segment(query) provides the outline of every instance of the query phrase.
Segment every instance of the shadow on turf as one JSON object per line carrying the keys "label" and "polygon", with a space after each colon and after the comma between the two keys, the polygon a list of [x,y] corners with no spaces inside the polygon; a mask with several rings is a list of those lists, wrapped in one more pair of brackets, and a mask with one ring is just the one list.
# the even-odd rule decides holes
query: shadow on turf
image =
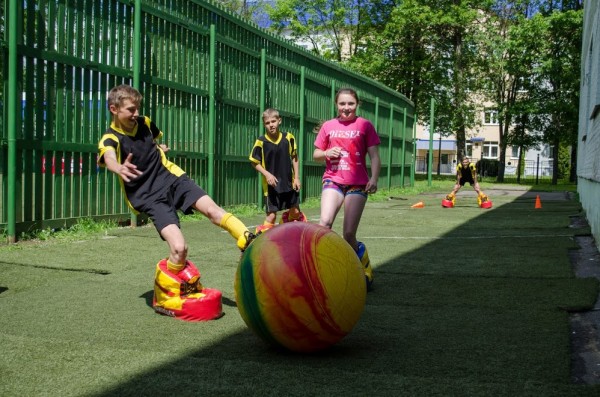
{"label": "shadow on turf", "polygon": [[[580,212],[580,207],[572,203],[565,205],[545,201],[544,212],[532,212],[533,198],[523,197],[485,212],[454,230],[431,240],[413,251],[406,252],[376,267],[376,290],[368,295],[366,308],[361,321],[342,342],[325,351],[310,355],[294,354],[269,347],[247,330],[227,337],[209,348],[192,351],[178,359],[141,374],[98,395],[165,395],[172,393],[196,391],[200,394],[243,395],[362,395],[371,389],[373,395],[429,395],[433,394],[478,395],[593,395],[599,391],[569,384],[568,339],[565,312],[558,308],[582,305],[594,306],[588,293],[597,291],[597,282],[574,279],[558,257],[568,246],[566,235],[573,232],[561,225],[560,219]],[[523,220],[520,230],[503,228],[509,218]],[[526,263],[516,262],[527,251],[532,258]],[[151,306],[152,290],[140,296]],[[548,238],[528,239],[522,235],[545,234]],[[426,204],[431,207],[440,205],[436,197]],[[235,306],[235,302],[224,298],[224,304]],[[478,239],[482,234],[499,238]],[[372,260],[377,256],[377,250],[371,249]],[[506,237],[506,233],[514,233],[514,238]],[[363,228],[369,218],[363,217]],[[391,244],[404,244],[401,239]],[[405,216],[420,216],[413,212]]]}

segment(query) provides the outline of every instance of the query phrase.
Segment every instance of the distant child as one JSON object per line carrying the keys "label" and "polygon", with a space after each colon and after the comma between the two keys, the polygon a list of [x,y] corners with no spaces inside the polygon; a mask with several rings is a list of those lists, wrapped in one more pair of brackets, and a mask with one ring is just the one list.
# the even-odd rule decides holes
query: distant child
{"label": "distant child", "polygon": [[290,132],[284,133],[278,129],[282,121],[277,110],[270,108],[264,111],[262,117],[266,133],[256,140],[249,157],[253,167],[262,174],[263,190],[266,202],[266,217],[264,223],[256,228],[256,233],[263,232],[269,229],[275,225],[278,211],[287,210],[282,215],[282,223],[296,221],[306,221],[306,218],[299,208],[299,192],[301,185],[298,173],[298,160],[296,140]]}
{"label": "distant child", "polygon": [[217,205],[207,193],[185,174],[183,170],[166,158],[163,148],[157,144],[157,140],[162,137],[162,132],[148,117],[138,115],[142,96],[137,90],[127,85],[119,85],[110,90],[108,97],[108,107],[113,121],[98,143],[99,152],[98,164],[118,175],[128,206],[136,213],[145,213],[151,218],[158,233],[169,246],[169,255],[166,261],[166,270],[190,285],[184,285],[181,290],[190,294],[202,288],[198,280],[200,276],[191,262],[187,261],[188,246],[181,231],[177,209],[188,215],[195,209],[200,212],[212,222],[229,232],[236,239],[239,250],[245,250],[254,236],[240,220]]}
{"label": "distant child", "polygon": [[452,192],[446,196],[446,200],[455,202],[456,194],[467,182],[474,188],[478,196],[478,202],[480,206],[484,202],[489,200],[489,199],[480,188],[477,178],[477,174],[476,165],[470,161],[468,157],[465,156],[457,166],[456,171],[457,177],[455,185]]}

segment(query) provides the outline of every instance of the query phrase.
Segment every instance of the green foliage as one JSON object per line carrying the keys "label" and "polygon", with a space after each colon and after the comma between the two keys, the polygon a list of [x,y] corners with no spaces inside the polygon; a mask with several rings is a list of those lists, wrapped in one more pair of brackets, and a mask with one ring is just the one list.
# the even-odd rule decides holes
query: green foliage
{"label": "green foliage", "polygon": [[253,21],[261,25],[264,16],[263,14],[264,4],[266,1],[230,0],[214,0],[214,1],[233,13],[239,15],[243,19],[250,21]]}
{"label": "green foliage", "polygon": [[359,49],[367,43],[377,27],[390,11],[393,5],[393,1],[387,0],[382,1],[366,0],[355,2],[349,2],[341,0],[276,0],[264,7],[272,22],[270,29],[279,34],[288,33],[294,40],[310,43],[315,53],[328,59],[340,62],[349,56],[355,55]]}
{"label": "green foliage", "polygon": [[477,164],[478,174],[488,177],[495,177],[498,175],[499,165],[499,161],[495,159],[482,158]]}
{"label": "green foliage", "polygon": [[[107,220],[96,221],[91,218],[80,218],[75,224],[67,228],[47,228],[29,233],[22,233],[19,237],[19,241],[26,241],[30,240],[41,241],[47,241],[53,239],[68,241],[73,241],[101,234],[105,234],[110,230],[117,228],[118,224],[114,221]],[[2,233],[6,234],[5,229]]]}
{"label": "green foliage", "polygon": [[479,122],[479,99],[471,93],[479,91],[485,82],[480,71],[487,55],[481,49],[481,30],[487,13],[492,2],[486,0],[457,2],[451,1],[406,0],[400,3],[390,15],[383,31],[369,42],[362,53],[352,58],[349,63],[362,72],[401,92],[414,102],[420,122],[427,123],[429,99],[434,98],[436,102],[435,131],[445,136],[456,133],[459,151],[465,150],[466,130],[476,127]]}
{"label": "green foliage", "polygon": [[558,159],[558,179],[568,178],[570,174],[571,162],[571,155],[570,148],[564,145],[560,145],[558,153],[559,154]]}

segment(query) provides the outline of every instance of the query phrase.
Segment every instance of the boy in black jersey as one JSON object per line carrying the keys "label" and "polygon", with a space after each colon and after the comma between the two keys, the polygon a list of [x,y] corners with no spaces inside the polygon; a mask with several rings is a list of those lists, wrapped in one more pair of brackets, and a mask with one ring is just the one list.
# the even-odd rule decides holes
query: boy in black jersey
{"label": "boy in black jersey", "polygon": [[465,156],[457,166],[456,170],[457,172],[457,180],[452,192],[446,196],[446,200],[454,202],[456,193],[468,182],[474,189],[478,195],[478,203],[481,207],[481,203],[489,200],[488,196],[483,193],[478,182],[477,177],[476,165],[470,162],[469,158]]}
{"label": "boy in black jersey", "polygon": [[264,223],[256,228],[257,233],[265,231],[273,227],[276,221],[278,211],[285,210],[281,218],[282,223],[296,221],[306,221],[306,217],[299,209],[299,192],[301,185],[298,174],[298,161],[296,140],[290,132],[282,133],[279,129],[281,122],[281,117],[276,109],[269,108],[264,111],[262,117],[266,133],[256,140],[249,157],[253,167],[262,174],[262,181],[263,191],[266,201],[266,217]]}
{"label": "boy in black jersey", "polygon": [[183,170],[166,158],[163,145],[158,145],[156,141],[162,137],[162,131],[147,117],[138,115],[142,96],[137,90],[127,85],[119,85],[111,90],[108,95],[108,106],[112,116],[112,123],[100,140],[98,145],[99,151],[98,164],[119,176],[120,183],[129,206],[135,213],[145,213],[152,219],[159,234],[167,243],[170,250],[166,265],[169,271],[189,284],[184,288],[188,292],[202,289],[198,281],[200,276],[194,266],[187,260],[188,246],[181,231],[177,209],[187,214],[197,210],[207,217],[212,223],[226,230],[236,239],[239,249],[243,251],[255,237],[240,220],[217,205],[207,193],[185,174]]}

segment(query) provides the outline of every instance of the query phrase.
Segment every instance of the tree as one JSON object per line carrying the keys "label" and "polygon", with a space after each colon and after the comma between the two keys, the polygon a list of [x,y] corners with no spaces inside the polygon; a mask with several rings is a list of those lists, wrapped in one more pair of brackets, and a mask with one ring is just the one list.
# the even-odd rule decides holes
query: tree
{"label": "tree", "polygon": [[272,22],[270,29],[279,34],[288,34],[294,41],[309,41],[312,45],[312,49],[316,54],[341,63],[346,56],[353,56],[359,51],[375,29],[384,21],[394,5],[393,0],[355,0],[350,2],[341,0],[274,0],[272,5],[264,7]]}
{"label": "tree", "polygon": [[498,128],[500,148],[497,181],[504,182],[504,166],[506,159],[506,150],[509,145],[521,147],[519,165],[525,150],[536,144],[539,140],[531,136],[529,112],[533,109],[530,99],[529,93],[533,67],[540,55],[538,40],[543,31],[543,26],[535,19],[530,18],[537,6],[534,2],[527,0],[507,1],[497,0],[492,8],[486,24],[482,29],[483,36],[481,48],[486,55],[483,67],[486,81],[490,82],[489,88],[485,89],[483,97],[494,103],[498,111]]}
{"label": "tree", "polygon": [[264,26],[267,22],[265,19],[264,10],[266,1],[260,0],[214,0],[230,11],[238,15],[242,18],[256,23],[260,26]]}
{"label": "tree", "polygon": [[578,112],[580,77],[580,63],[583,17],[583,9],[561,12],[555,11],[547,15],[539,14],[533,17],[543,19],[545,29],[544,34],[538,41],[543,51],[534,71],[535,81],[531,88],[531,95],[536,104],[536,109],[533,120],[538,130],[543,131],[544,141],[550,144],[553,149],[553,176],[552,183],[556,185],[559,174],[559,152],[561,145],[567,145],[572,148],[571,169],[575,168],[576,157],[574,151],[577,144]]}
{"label": "tree", "polygon": [[440,80],[442,76],[436,77],[432,53],[433,43],[441,41],[434,28],[433,11],[426,5],[422,5],[419,1],[407,0],[393,10],[384,28],[380,34],[372,37],[362,51],[358,52],[346,63],[351,67],[402,93],[414,103],[417,109],[421,109],[417,113],[424,116],[429,114],[420,107],[422,103],[425,110],[435,86],[435,81]]}
{"label": "tree", "polygon": [[364,51],[355,55],[349,62],[351,66],[401,92],[414,102],[419,120],[425,123],[428,115],[429,98],[433,97],[436,101],[436,120],[435,131],[443,135],[456,134],[459,155],[464,154],[466,145],[466,131],[477,124],[477,98],[470,93],[477,92],[482,83],[478,66],[481,62],[482,53],[479,51],[480,27],[483,22],[482,17],[490,7],[492,1],[482,0],[405,0],[393,10],[385,27],[380,34],[370,40]]}

